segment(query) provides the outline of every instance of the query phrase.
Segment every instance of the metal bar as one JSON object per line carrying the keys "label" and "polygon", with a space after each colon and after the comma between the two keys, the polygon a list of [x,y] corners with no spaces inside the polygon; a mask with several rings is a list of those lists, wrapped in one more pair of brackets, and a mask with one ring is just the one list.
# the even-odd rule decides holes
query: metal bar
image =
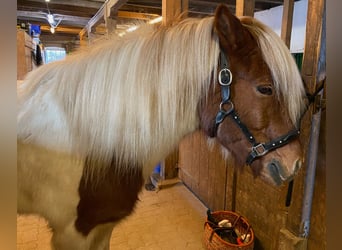
{"label": "metal bar", "polygon": [[307,163],[308,161],[306,173],[304,194],[302,211],[301,232],[300,236],[304,238],[308,238],[310,229],[310,220],[312,207],[312,203],[314,190],[315,178],[317,157],[320,126],[321,116],[321,110],[317,110],[319,111],[312,116],[311,134],[308,153],[307,156]]}
{"label": "metal bar", "polygon": [[[308,239],[310,230],[310,223],[315,180],[318,148],[321,116],[321,105],[323,97],[323,89],[317,97],[319,104],[317,109],[313,106],[313,114],[311,120],[311,125],[310,138],[306,160],[307,164],[302,211],[302,215],[300,227],[300,236]],[[326,19],[325,6],[325,0],[315,2],[319,5],[314,5],[310,8],[308,8],[309,14],[313,15],[313,14],[317,15],[317,11],[313,12],[316,8],[320,7],[321,19],[315,20],[321,27],[318,28],[319,32],[317,41],[310,41],[314,44],[318,44],[318,54],[311,55],[314,59],[315,65],[308,65],[304,73],[314,73],[311,77],[307,75],[307,79],[310,79],[314,85],[310,88],[316,90],[317,86],[317,80],[325,76],[325,44],[326,40],[325,33],[325,23]]]}

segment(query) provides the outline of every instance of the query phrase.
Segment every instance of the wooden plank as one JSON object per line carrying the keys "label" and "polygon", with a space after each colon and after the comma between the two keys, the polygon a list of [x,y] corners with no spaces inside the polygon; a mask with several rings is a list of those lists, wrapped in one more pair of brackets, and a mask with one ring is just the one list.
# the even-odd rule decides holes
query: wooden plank
{"label": "wooden plank", "polygon": [[[56,28],[56,33],[61,32],[61,33],[76,34],[80,32],[81,30],[81,28],[69,27],[60,27],[60,26]],[[51,26],[49,25],[41,25],[40,27],[42,32],[43,31],[50,32],[50,30]]]}
{"label": "wooden plank", "polygon": [[177,175],[176,170],[177,172],[177,168],[179,157],[179,148],[177,147],[172,153],[168,155],[164,161],[164,174],[163,178],[166,179],[170,179],[176,177]]}
{"label": "wooden plank", "polygon": [[225,192],[226,188],[226,175],[227,166],[221,154],[220,147],[216,142],[212,150],[208,148],[207,138],[202,131],[197,131],[180,142],[179,159],[179,177],[202,201],[208,207],[213,210],[223,210],[225,207],[225,202],[226,196]]}
{"label": "wooden plank", "polygon": [[[93,1],[75,0],[71,0],[73,1],[67,0],[59,0],[57,1],[50,1],[49,5],[51,10],[52,9],[55,8],[55,5],[61,6],[62,5],[72,6],[76,8],[81,8],[79,7],[87,8],[98,9],[101,5],[102,3],[99,1]],[[41,4],[42,4],[42,1],[40,0],[30,0],[29,2],[31,3],[27,3],[29,1],[24,0],[18,0],[18,3],[22,4],[26,4],[30,6],[34,6],[36,5],[32,5],[32,3]]]}
{"label": "wooden plank", "polygon": [[273,186],[260,179],[253,176],[251,168],[249,166],[245,166],[243,170],[237,173],[238,178],[236,190],[236,204],[235,211],[245,216],[253,228],[258,240],[255,244],[255,249],[280,249],[276,246],[280,228],[282,227],[283,213],[280,209],[280,204],[279,200],[283,200],[283,198],[280,194],[280,190],[282,187]]}
{"label": "wooden plank", "polygon": [[306,33],[304,54],[302,68],[302,75],[305,81],[308,85],[307,87],[313,92],[315,85],[314,79],[316,78],[318,59],[319,61],[319,55],[321,47],[320,45],[321,41],[320,36],[321,36],[322,28],[323,13],[325,4],[325,0],[318,0],[314,1],[308,1],[308,8],[306,28]]}
{"label": "wooden plank", "polygon": [[[325,0],[319,0],[315,1],[308,1],[308,9],[306,27],[306,33],[304,53],[302,68],[302,76],[309,92],[313,93],[316,88],[320,75],[325,73],[319,71],[326,68],[320,64],[325,64],[325,55],[324,51],[325,39],[325,28],[324,24],[325,8]],[[316,169],[316,179],[315,183],[311,217],[310,236],[308,243],[310,249],[325,249],[326,244],[325,235],[326,227],[322,223],[325,219],[326,210],[325,203],[326,194],[325,193],[325,176],[326,172],[325,153],[325,129],[325,121],[323,117],[321,124],[321,133],[318,154]],[[303,192],[305,188],[305,182],[307,159],[306,159],[299,174],[296,178],[294,188],[294,199],[289,210],[288,220],[287,223],[289,230],[299,235],[302,231],[301,219],[301,215],[303,203]],[[313,111],[312,105],[310,109],[304,117],[302,123],[301,142],[306,156],[308,148],[310,136],[311,119]]]}
{"label": "wooden plank", "polygon": [[17,30],[17,73],[17,80],[23,80],[28,71],[27,67],[25,43],[25,31],[23,30]]}
{"label": "wooden plank", "polygon": [[163,24],[166,25],[170,24],[175,18],[175,17],[180,15],[181,11],[181,1],[179,0],[170,1],[168,0],[163,0],[162,3],[162,12]]}
{"label": "wooden plank", "polygon": [[236,0],[236,16],[254,16],[255,4],[255,0]]}
{"label": "wooden plank", "polygon": [[17,80],[23,80],[28,72],[32,71],[34,67],[32,60],[31,52],[33,48],[32,38],[23,30],[17,30]]}
{"label": "wooden plank", "polygon": [[[180,0],[168,1],[170,0],[162,0],[162,21],[164,25],[166,25],[173,22],[174,19],[180,16],[181,12],[186,8],[187,9],[188,4],[188,0],[184,1]],[[198,163],[197,165],[195,161],[191,163],[187,164],[183,170],[183,173],[180,173],[183,177],[184,180],[188,179],[188,185],[191,186],[194,192],[198,192],[199,190],[198,182],[199,176]],[[178,160],[178,149],[176,154],[174,153],[167,157],[165,161],[165,176],[172,176],[175,171],[176,163],[176,157]],[[190,175],[192,175],[192,181],[189,180],[191,176],[187,176],[186,172],[188,169]],[[199,140],[195,138],[197,137],[196,133],[190,140]],[[196,161],[198,160],[198,156],[193,158]],[[185,161],[186,163],[186,158]]]}
{"label": "wooden plank", "polygon": [[179,177],[192,191],[193,183],[195,182],[192,176],[193,154],[192,156],[193,143],[194,139],[193,138],[193,134],[186,136],[180,143],[179,146],[179,161],[178,165],[179,169]]}
{"label": "wooden plank", "polygon": [[[325,0],[318,0],[316,1],[308,1],[308,10],[307,15],[306,30],[305,45],[302,65],[302,69],[301,73],[308,92],[313,93],[315,92],[318,78],[318,74],[319,64],[321,53],[321,39],[323,28],[323,16],[325,9]],[[313,110],[313,106],[312,104],[309,110],[304,117],[302,121],[302,127],[301,140],[304,150],[305,155],[309,142],[309,136],[311,123],[311,119]],[[325,55],[323,61],[325,64]]]}
{"label": "wooden plank", "polygon": [[227,181],[226,164],[225,160],[222,155],[221,150],[221,146],[219,143],[215,142],[211,151],[206,144],[205,146],[207,150],[208,160],[208,201],[208,206],[213,210],[224,210],[225,206],[226,198],[226,185]]}
{"label": "wooden plank", "polygon": [[90,19],[85,27],[81,30],[79,34],[80,40],[82,40],[84,35],[88,32],[88,37],[91,31],[92,27],[102,22],[105,22],[105,19],[109,17],[113,17],[113,16],[117,15],[117,11],[121,5],[123,5],[128,0],[108,0],[102,5],[94,16]]}
{"label": "wooden plank", "polygon": [[[294,6],[294,0],[284,0],[282,17],[281,34],[281,38],[284,42],[288,48],[290,48],[292,31],[293,18]],[[292,189],[293,192],[293,181],[289,183],[285,183],[286,187],[280,189],[279,196],[279,197],[283,197],[283,199],[279,201],[279,212],[278,216],[280,220],[279,219],[278,224],[280,224],[280,228],[286,228],[286,223],[288,215],[288,211],[289,207],[292,201],[292,197],[290,198],[291,202],[289,200],[287,206],[286,203],[286,198],[288,193]]]}
{"label": "wooden plank", "polygon": [[182,17],[185,18],[188,16],[188,10],[189,4],[189,0],[181,0],[182,4],[181,2],[181,9]]}
{"label": "wooden plank", "polygon": [[289,49],[290,47],[291,35],[293,19],[294,4],[294,0],[284,0],[283,13],[282,20],[281,33],[281,37],[282,39],[288,47]]}
{"label": "wooden plank", "polygon": [[168,25],[173,22],[176,18],[180,17],[181,13],[185,12],[186,13],[188,9],[188,0],[172,0],[174,1],[167,0],[163,0],[162,3],[162,13],[163,23],[164,25]]}
{"label": "wooden plank", "polygon": [[193,144],[191,149],[190,150],[192,156],[193,156],[191,164],[192,176],[194,181],[193,190],[196,193],[200,193],[200,185],[199,185],[201,177],[200,176],[200,170],[202,163],[201,164],[199,155],[201,152],[201,140],[202,140],[200,131],[196,131],[193,135]]}
{"label": "wooden plank", "polygon": [[210,166],[209,165],[209,154],[212,153],[208,151],[208,147],[206,137],[202,134],[198,151],[199,161],[199,165],[197,166],[199,170],[199,194],[198,194],[201,198],[201,199],[207,203],[208,203],[210,195],[209,194],[209,174],[211,170]]}
{"label": "wooden plank", "polygon": [[155,14],[146,13],[142,13],[126,11],[118,11],[117,17],[118,16],[120,18],[139,19],[137,20],[150,20],[150,19],[159,17],[159,15]]}

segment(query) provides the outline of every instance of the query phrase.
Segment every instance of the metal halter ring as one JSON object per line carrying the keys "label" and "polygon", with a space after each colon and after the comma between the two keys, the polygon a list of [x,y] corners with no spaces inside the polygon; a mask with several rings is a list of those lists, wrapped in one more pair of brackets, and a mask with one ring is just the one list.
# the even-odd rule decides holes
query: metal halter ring
{"label": "metal halter ring", "polygon": [[231,84],[232,80],[232,75],[231,71],[227,68],[222,68],[224,69],[221,69],[218,75],[218,80],[220,85],[225,86],[229,86]]}
{"label": "metal halter ring", "polygon": [[[228,101],[222,102],[221,102],[219,107],[221,112],[222,112],[227,115],[232,112],[234,108],[234,104],[229,100]],[[230,109],[226,110],[224,109],[224,105],[230,105]]]}

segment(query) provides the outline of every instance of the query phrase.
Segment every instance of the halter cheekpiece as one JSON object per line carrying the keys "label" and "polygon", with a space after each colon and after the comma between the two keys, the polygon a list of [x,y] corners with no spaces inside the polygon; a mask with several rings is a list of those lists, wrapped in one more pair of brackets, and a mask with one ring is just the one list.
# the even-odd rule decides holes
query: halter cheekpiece
{"label": "halter cheekpiece", "polygon": [[226,57],[222,51],[220,53],[220,70],[218,74],[218,81],[221,88],[221,102],[219,106],[219,110],[216,116],[215,121],[215,136],[219,126],[227,116],[230,116],[235,122],[252,145],[251,151],[247,157],[246,164],[249,165],[257,158],[261,157],[269,152],[285,145],[295,138],[300,134],[300,130],[298,129],[291,130],[290,132],[266,143],[260,143],[256,141],[254,137],[245,125],[240,119],[237,113],[234,108],[234,105],[230,98],[230,86],[232,83],[233,77],[231,72],[229,68],[229,63]]}

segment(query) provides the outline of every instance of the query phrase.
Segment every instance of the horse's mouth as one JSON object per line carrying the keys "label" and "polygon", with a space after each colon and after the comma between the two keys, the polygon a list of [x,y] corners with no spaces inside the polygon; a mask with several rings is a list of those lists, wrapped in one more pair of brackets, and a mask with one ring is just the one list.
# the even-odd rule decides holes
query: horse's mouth
{"label": "horse's mouth", "polygon": [[283,182],[290,181],[292,180],[300,168],[301,166],[301,162],[302,161],[298,160],[295,162],[294,171],[290,175],[285,172],[284,168],[280,163],[280,162],[276,160],[272,160],[267,166],[267,168],[271,177],[272,177],[273,182],[278,186],[282,184]]}

